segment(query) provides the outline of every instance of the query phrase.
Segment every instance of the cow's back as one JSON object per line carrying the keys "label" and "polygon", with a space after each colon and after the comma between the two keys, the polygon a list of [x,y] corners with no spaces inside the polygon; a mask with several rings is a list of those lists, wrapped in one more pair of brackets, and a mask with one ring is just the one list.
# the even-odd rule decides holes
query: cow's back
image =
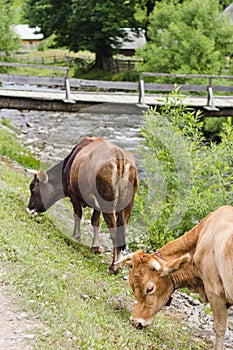
{"label": "cow's back", "polygon": [[105,209],[111,210],[108,205],[115,207],[118,196],[118,189],[119,179],[125,176],[126,172],[129,172],[131,167],[135,170],[135,174],[137,177],[136,169],[133,157],[129,152],[125,151],[104,139],[98,138],[87,145],[77,153],[72,163],[70,173],[70,188],[72,192],[82,196],[83,201],[89,206],[93,207],[102,211]]}
{"label": "cow's back", "polygon": [[219,208],[209,216],[201,230],[194,256],[194,262],[198,269],[206,285],[210,284],[219,295],[225,294],[229,303],[233,303],[233,228],[233,207],[225,205]]}

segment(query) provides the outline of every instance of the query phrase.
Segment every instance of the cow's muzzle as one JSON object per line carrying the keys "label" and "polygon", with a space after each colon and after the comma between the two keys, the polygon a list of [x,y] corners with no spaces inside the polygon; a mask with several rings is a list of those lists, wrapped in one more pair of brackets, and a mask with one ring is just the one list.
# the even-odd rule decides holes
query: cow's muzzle
{"label": "cow's muzzle", "polygon": [[131,316],[130,319],[130,323],[136,328],[141,330],[142,329],[146,327],[151,325],[153,321],[153,319],[151,320],[145,320],[141,318],[136,318],[136,319]]}
{"label": "cow's muzzle", "polygon": [[38,211],[37,213],[36,209],[32,209],[26,208],[26,211],[30,214],[32,214],[36,216],[37,214],[38,216]]}

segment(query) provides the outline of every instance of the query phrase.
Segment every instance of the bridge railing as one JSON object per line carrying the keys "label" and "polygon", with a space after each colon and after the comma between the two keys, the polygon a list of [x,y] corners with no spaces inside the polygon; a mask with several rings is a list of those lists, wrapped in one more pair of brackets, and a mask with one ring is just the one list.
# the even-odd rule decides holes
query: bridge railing
{"label": "bridge railing", "polygon": [[[65,77],[32,76],[19,74],[0,74],[0,82],[2,81],[7,83],[18,84],[55,87],[60,87],[61,89],[65,89],[65,94],[64,102],[72,103],[74,102],[71,97],[71,90],[106,91],[112,92],[117,91],[133,91],[139,95],[139,104],[146,107],[146,93],[153,92],[171,92],[176,88],[178,91],[202,93],[207,92],[207,102],[205,109],[212,111],[218,111],[215,105],[214,94],[216,91],[228,93],[233,93],[233,76],[225,75],[206,75],[184,74],[155,73],[149,72],[141,72],[139,82],[113,81],[91,80],[71,78],[69,76],[69,67],[52,66],[44,65],[37,65],[16,63],[0,62],[0,66],[6,66],[32,68],[47,69],[55,71],[65,71]],[[160,83],[151,83],[145,82],[145,77],[158,78],[171,78],[178,81],[176,84]],[[179,84],[179,79],[185,80],[192,79],[206,79],[206,84],[197,84],[183,83]],[[231,80],[229,86],[218,85],[214,85],[213,82],[221,79]]]}
{"label": "bridge railing", "polygon": [[[64,78],[60,78],[60,80],[59,84],[64,86],[66,94],[65,95],[64,102],[72,103],[75,102],[71,99],[70,90],[70,86],[69,67],[64,66],[58,66],[40,65],[26,64],[20,63],[0,62],[0,66],[11,67],[15,67],[42,69],[50,70],[55,71],[61,71],[65,72],[65,74]],[[43,78],[47,78],[42,76],[38,77],[22,75],[18,75],[0,74],[0,82],[2,81],[15,83],[36,84],[43,81]],[[37,79],[33,80],[33,77]]]}
{"label": "bridge railing", "polygon": [[[233,76],[225,75],[206,75],[184,74],[180,74],[158,73],[144,72],[140,74],[139,87],[139,104],[146,106],[145,98],[146,96],[145,91],[164,91],[169,92],[174,90],[176,85],[177,91],[200,92],[207,91],[207,104],[205,108],[212,111],[216,111],[219,109],[215,107],[214,95],[214,91],[224,92],[228,93],[233,92],[233,84],[230,86],[217,85],[213,85],[213,80],[222,79],[228,79],[233,81]],[[179,84],[153,83],[145,83],[145,77],[151,77],[174,78],[178,80],[178,78],[187,79],[207,79],[207,85],[189,84]]]}

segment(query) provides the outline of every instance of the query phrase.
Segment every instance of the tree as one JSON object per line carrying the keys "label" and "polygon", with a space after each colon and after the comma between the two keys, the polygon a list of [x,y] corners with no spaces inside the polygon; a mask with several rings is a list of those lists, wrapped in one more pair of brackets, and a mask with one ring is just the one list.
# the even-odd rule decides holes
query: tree
{"label": "tree", "polygon": [[135,10],[136,0],[119,0],[116,2],[109,0],[95,1],[97,0],[27,0],[26,4],[24,8],[25,16],[31,26],[38,25],[46,38],[52,34],[56,34],[56,46],[64,46],[76,52],[82,49],[90,50],[96,54],[96,65],[101,68],[109,67],[110,62],[113,55],[119,47],[122,40],[127,38],[127,33],[125,28],[129,27],[135,29],[136,33],[140,23],[135,18]]}
{"label": "tree", "polygon": [[[153,11],[156,3],[161,2],[163,2],[163,0],[139,0],[139,5],[140,3],[141,8],[145,10],[145,18],[146,16],[145,25],[145,34],[148,41],[150,40],[149,36],[147,35],[148,31],[148,27],[150,22],[149,17],[150,19],[150,15]],[[228,6],[230,5],[232,1],[230,0],[219,0],[219,4],[221,9],[223,10]],[[186,0],[177,0],[176,4],[177,3],[181,3],[185,1]]]}
{"label": "tree", "polygon": [[221,10],[225,10],[232,2],[232,0],[219,0],[219,3]]}
{"label": "tree", "polygon": [[2,0],[0,3],[0,30],[1,34],[0,39],[0,51],[5,53],[7,56],[18,49],[20,44],[20,42],[12,27],[13,20],[12,1],[10,0]]}
{"label": "tree", "polygon": [[226,56],[232,52],[233,40],[233,28],[228,16],[223,15],[219,10],[219,2],[215,0],[189,0],[178,3],[176,0],[170,1],[165,0],[156,4],[150,18],[149,35],[151,40],[147,44],[145,50],[140,50],[139,54],[144,60],[144,64],[139,67],[140,70],[176,73],[194,73],[217,74],[222,71],[226,63]]}

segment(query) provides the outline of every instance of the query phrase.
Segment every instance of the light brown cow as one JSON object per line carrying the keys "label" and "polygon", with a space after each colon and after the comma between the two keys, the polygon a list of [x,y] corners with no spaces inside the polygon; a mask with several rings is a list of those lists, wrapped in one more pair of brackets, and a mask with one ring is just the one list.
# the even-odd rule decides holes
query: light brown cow
{"label": "light brown cow", "polygon": [[216,337],[214,350],[222,350],[224,347],[224,336],[226,331],[227,319],[227,308],[233,305],[233,207],[229,206],[222,206],[202,220],[199,224],[179,238],[170,242],[154,253],[150,254],[145,254],[141,250],[126,256],[121,261],[132,268],[129,278],[130,285],[134,293],[135,301],[133,311],[131,318],[131,323],[138,328],[140,328],[151,325],[155,314],[165,305],[169,302],[172,294],[175,290],[187,286],[190,290],[199,294],[203,302],[209,302],[213,312],[214,326]]}
{"label": "light brown cow", "polygon": [[114,264],[121,257],[121,252],[125,247],[125,234],[126,226],[130,217],[134,201],[134,197],[138,187],[138,180],[137,169],[132,154],[124,150],[102,138],[92,137],[94,138],[85,137],[77,144],[66,158],[46,172],[36,170],[34,178],[30,185],[31,195],[27,210],[31,213],[36,214],[44,212],[57,201],[64,197],[69,197],[74,209],[75,226],[74,228],[73,237],[79,240],[81,235],[80,226],[80,222],[82,215],[82,207],[88,206],[94,209],[91,221],[94,231],[94,236],[92,244],[92,250],[99,253],[99,235],[100,217],[101,211],[109,229],[111,238],[113,242],[113,261],[108,272],[115,274],[120,267],[120,264]]}

